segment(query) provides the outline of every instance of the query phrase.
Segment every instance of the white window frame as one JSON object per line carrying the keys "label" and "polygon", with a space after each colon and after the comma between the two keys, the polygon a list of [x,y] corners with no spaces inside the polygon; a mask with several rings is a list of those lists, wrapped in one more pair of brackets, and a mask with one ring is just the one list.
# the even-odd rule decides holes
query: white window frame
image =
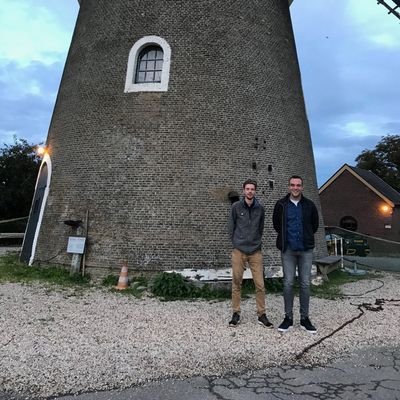
{"label": "white window frame", "polygon": [[[171,54],[171,49],[168,43],[163,38],[156,36],[145,36],[137,41],[132,47],[129,53],[124,93],[133,92],[163,92],[168,90],[169,77]],[[161,78],[161,82],[135,83],[136,70],[138,57],[142,49],[151,45],[159,45],[163,51],[164,57]]]}

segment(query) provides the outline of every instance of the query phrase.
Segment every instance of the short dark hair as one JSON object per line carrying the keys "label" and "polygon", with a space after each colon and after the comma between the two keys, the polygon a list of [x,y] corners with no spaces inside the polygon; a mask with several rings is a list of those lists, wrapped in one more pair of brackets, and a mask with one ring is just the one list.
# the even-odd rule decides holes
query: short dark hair
{"label": "short dark hair", "polygon": [[300,179],[303,186],[303,178],[301,176],[297,175],[293,175],[289,178],[288,182],[289,184],[291,180],[294,179]]}
{"label": "short dark hair", "polygon": [[257,182],[255,180],[251,179],[247,179],[243,184],[243,190],[247,184],[251,184],[255,186],[255,189],[257,189]]}

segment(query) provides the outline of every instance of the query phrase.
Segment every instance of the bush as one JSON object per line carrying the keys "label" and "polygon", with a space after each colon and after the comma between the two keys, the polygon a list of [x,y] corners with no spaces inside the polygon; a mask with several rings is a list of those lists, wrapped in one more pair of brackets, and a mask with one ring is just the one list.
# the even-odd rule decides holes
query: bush
{"label": "bush", "polygon": [[152,287],[152,291],[154,295],[168,299],[173,299],[193,297],[198,297],[192,295],[195,295],[196,289],[194,285],[185,281],[182,275],[174,272],[170,273],[162,272],[164,273],[157,274],[153,282]]}

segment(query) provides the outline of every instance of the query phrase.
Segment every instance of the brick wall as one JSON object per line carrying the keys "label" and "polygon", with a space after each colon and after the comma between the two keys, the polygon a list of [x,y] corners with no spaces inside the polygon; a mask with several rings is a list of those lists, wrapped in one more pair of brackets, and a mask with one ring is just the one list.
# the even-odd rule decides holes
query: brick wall
{"label": "brick wall", "polygon": [[[156,270],[193,267],[202,268],[230,266],[230,247],[226,227],[230,206],[228,192],[235,190],[240,193],[242,182],[249,176],[259,181],[258,197],[265,204],[267,213],[264,244],[265,266],[279,269],[280,262],[271,221],[274,202],[286,193],[288,175],[299,174],[305,178],[305,193],[319,205],[312,148],[288,6],[286,1],[272,0],[223,1],[205,0],[178,1],[164,0],[147,1],[129,0],[83,0],[63,76],[48,136],[48,144],[53,166],[50,192],[42,224],[35,258],[39,261],[58,254],[54,262],[69,263],[71,258],[64,251],[71,228],[61,222],[66,219],[83,219],[89,209],[87,265],[98,268],[119,268],[122,259],[128,259],[129,265],[137,270]],[[137,40],[148,35],[158,35],[168,42],[172,49],[169,90],[161,93],[123,93],[129,50]],[[317,235],[317,255],[326,254],[322,228]]]}
{"label": "brick wall", "polygon": [[341,175],[326,188],[320,196],[325,225],[340,226],[340,220],[345,216],[351,216],[356,219],[358,226],[357,231],[366,234],[378,237],[399,240],[394,238],[391,229],[385,229],[385,225],[392,223],[392,219],[391,210],[383,211],[382,206],[387,205],[379,196],[365,185],[348,171],[344,171]]}

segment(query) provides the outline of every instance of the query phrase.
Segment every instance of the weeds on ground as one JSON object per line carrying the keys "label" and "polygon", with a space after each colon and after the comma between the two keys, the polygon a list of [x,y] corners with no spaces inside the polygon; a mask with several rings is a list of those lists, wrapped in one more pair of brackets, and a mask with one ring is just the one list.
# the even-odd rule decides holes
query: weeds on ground
{"label": "weeds on ground", "polygon": [[44,282],[68,287],[75,286],[88,286],[91,278],[87,276],[83,277],[79,274],[70,275],[68,270],[64,268],[54,266],[42,267],[28,266],[18,261],[17,255],[7,255],[0,257],[0,282],[19,282],[28,283],[36,281],[37,282]]}
{"label": "weeds on ground", "polygon": [[224,288],[214,288],[209,284],[205,284],[201,286],[198,286],[191,282],[186,281],[182,275],[174,272],[170,273],[164,272],[156,275],[150,286],[152,293],[156,296],[169,301],[173,300],[192,299],[201,298],[210,300],[215,299],[226,299],[231,297],[231,290]]}
{"label": "weeds on ground", "polygon": [[[283,278],[268,278],[264,281],[265,285],[265,289],[266,293],[281,293],[283,289]],[[242,297],[255,293],[255,287],[254,283],[252,279],[247,279],[243,281],[242,288]]]}
{"label": "weeds on ground", "polygon": [[[167,300],[186,300],[193,299],[222,300],[231,298],[231,290],[229,282],[226,286],[216,286],[212,284],[205,284],[201,285],[186,281],[181,274],[164,272],[158,274],[150,281],[144,277],[134,278],[127,289],[120,291],[115,289],[119,278],[115,275],[109,275],[103,279],[102,286],[108,287],[113,291],[126,295],[131,295],[140,298],[149,290],[154,296]],[[62,267],[51,266],[45,267],[28,266],[18,261],[17,255],[6,255],[0,257],[0,282],[21,282],[25,283],[36,282],[48,283],[60,286],[85,288],[90,286],[90,276],[83,277],[79,274],[70,275],[68,270]],[[311,285],[311,292],[312,296],[328,299],[335,299],[342,296],[341,288],[343,284],[365,279],[379,278],[380,274],[370,272],[365,275],[353,276],[342,270],[336,270],[329,274],[329,281],[319,286]],[[282,293],[283,287],[283,278],[269,278],[265,280],[266,293]],[[256,291],[252,280],[244,280],[242,287],[242,298],[248,297]],[[295,283],[295,292],[299,292],[299,285]]]}
{"label": "weeds on ground", "polygon": [[[229,282],[223,287],[205,283],[201,285],[186,281],[182,275],[177,273],[168,273],[164,272],[157,275],[151,284],[151,290],[154,295],[162,298],[165,300],[173,300],[202,298],[208,300],[222,300],[231,298],[231,287]],[[281,292],[283,287],[283,282],[281,278],[274,278],[272,279],[266,279],[265,284],[267,293],[274,293]],[[248,297],[255,292],[254,282],[251,280],[244,280],[242,286],[242,297],[244,298]]]}
{"label": "weeds on ground", "polygon": [[110,274],[104,278],[101,283],[103,287],[104,286],[108,288],[112,291],[127,295],[132,295],[137,298],[141,298],[147,290],[148,283],[148,279],[144,277],[139,277],[135,278],[129,282],[128,288],[121,290],[117,290],[116,287],[118,283],[119,277],[115,275]]}

